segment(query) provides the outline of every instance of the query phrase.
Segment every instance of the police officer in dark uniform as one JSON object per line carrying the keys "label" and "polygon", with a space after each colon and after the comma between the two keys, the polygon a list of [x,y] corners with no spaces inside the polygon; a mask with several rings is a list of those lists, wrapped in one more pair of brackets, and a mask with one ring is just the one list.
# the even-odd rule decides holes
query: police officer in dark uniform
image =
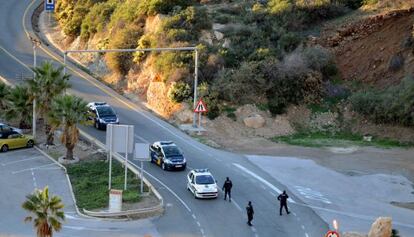
{"label": "police officer in dark uniform", "polygon": [[227,177],[225,182],[224,182],[222,190],[224,191],[224,199],[225,201],[228,195],[229,198],[229,202],[231,202],[231,197],[232,181],[228,178],[230,177]]}
{"label": "police officer in dark uniform", "polygon": [[282,215],[282,208],[284,207],[288,215],[290,212],[288,210],[287,204],[287,200],[289,197],[286,193],[285,189],[282,194],[279,195],[277,199],[280,201],[280,215]]}
{"label": "police officer in dark uniform", "polygon": [[248,222],[246,223],[250,226],[252,226],[251,222],[253,219],[254,212],[253,207],[251,201],[249,201],[247,207],[246,207]]}

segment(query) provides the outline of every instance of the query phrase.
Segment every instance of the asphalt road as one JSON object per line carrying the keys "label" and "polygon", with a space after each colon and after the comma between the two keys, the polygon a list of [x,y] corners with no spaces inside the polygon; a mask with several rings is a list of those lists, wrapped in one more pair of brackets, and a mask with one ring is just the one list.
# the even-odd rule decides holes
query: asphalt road
{"label": "asphalt road", "polygon": [[34,236],[33,223],[23,223],[24,218],[29,214],[21,208],[22,203],[26,200],[25,196],[30,193],[36,188],[43,188],[47,185],[51,194],[60,196],[65,205],[64,210],[66,216],[66,220],[61,231],[55,235],[62,237],[105,236],[109,237],[114,235],[124,237],[129,236],[133,233],[138,236],[149,236],[156,237],[160,236],[150,218],[146,220],[122,222],[106,220],[88,219],[77,216],[74,204],[64,172],[57,164],[45,157],[35,149],[20,149],[0,154],[0,186],[2,190],[0,197],[0,209],[2,214],[8,213],[6,218],[4,214],[0,222],[0,236]]}
{"label": "asphalt road", "polygon": [[[327,225],[313,210],[303,205],[296,205],[302,203],[298,197],[291,195],[295,203],[289,203],[294,215],[278,217],[276,195],[286,187],[254,165],[243,156],[222,151],[211,148],[197,142],[179,130],[136,105],[118,95],[113,91],[82,72],[68,71],[73,75],[71,79],[72,89],[68,92],[82,97],[87,101],[106,101],[114,107],[120,117],[121,124],[130,124],[135,126],[135,137],[137,142],[152,142],[158,140],[171,140],[181,147],[188,161],[188,166],[195,168],[209,168],[221,185],[227,175],[232,179],[234,186],[232,203],[221,200],[222,196],[215,200],[195,200],[191,194],[186,190],[185,178],[186,172],[166,172],[153,165],[146,165],[147,169],[151,176],[150,180],[161,193],[166,200],[166,214],[151,221],[162,236],[269,236],[298,237],[323,236],[327,229]],[[0,75],[16,83],[21,83],[16,76],[23,74],[27,75],[31,73],[26,67],[32,65],[32,46],[26,35],[24,28],[31,29],[29,22],[30,10],[28,1],[13,1],[1,0],[0,19],[0,26],[2,30],[0,37]],[[245,207],[248,201],[252,201],[255,211],[254,226],[249,228],[246,224]],[[87,126],[85,131],[104,142],[106,133]],[[38,63],[47,60],[52,60],[51,56],[43,51],[38,53]]]}

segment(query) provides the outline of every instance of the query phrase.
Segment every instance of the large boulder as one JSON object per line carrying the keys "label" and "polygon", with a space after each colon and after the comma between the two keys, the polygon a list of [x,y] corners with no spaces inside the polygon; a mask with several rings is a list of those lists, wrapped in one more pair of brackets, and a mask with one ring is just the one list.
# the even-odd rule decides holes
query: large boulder
{"label": "large boulder", "polygon": [[392,233],[392,219],[389,217],[379,217],[372,225],[368,235],[368,237],[390,237]]}
{"label": "large boulder", "polygon": [[245,125],[246,126],[250,128],[255,128],[255,129],[263,127],[265,123],[265,120],[261,115],[257,114],[252,114],[245,118],[244,119],[243,121]]}

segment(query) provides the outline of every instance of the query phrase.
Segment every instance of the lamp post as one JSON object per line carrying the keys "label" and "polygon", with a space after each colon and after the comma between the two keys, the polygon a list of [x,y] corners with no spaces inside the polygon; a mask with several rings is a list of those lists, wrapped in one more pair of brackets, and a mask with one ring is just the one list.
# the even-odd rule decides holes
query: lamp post
{"label": "lamp post", "polygon": [[[37,59],[36,48],[40,46],[41,44],[41,42],[37,39],[31,36],[29,36],[33,46],[33,68],[36,68],[37,64]],[[34,97],[33,102],[33,106],[32,125],[32,134],[34,140],[36,137],[36,100]],[[36,74],[33,70],[33,78],[35,78]]]}

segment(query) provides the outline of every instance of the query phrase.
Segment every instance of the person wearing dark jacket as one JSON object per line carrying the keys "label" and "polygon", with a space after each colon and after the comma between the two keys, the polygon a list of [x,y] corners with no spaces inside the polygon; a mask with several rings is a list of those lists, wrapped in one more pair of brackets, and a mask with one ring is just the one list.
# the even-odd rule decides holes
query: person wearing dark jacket
{"label": "person wearing dark jacket", "polygon": [[283,207],[284,207],[288,215],[290,213],[287,206],[287,200],[289,197],[286,193],[285,189],[282,194],[279,195],[277,199],[280,201],[280,215],[282,215],[282,211]]}
{"label": "person wearing dark jacket", "polygon": [[246,223],[250,226],[252,226],[251,222],[253,219],[254,212],[253,207],[251,201],[249,201],[247,207],[246,207],[248,222]]}
{"label": "person wearing dark jacket", "polygon": [[229,198],[229,202],[231,202],[231,196],[232,182],[229,178],[228,176],[226,179],[226,180],[223,185],[222,189],[224,192],[224,199],[225,201],[228,195]]}

